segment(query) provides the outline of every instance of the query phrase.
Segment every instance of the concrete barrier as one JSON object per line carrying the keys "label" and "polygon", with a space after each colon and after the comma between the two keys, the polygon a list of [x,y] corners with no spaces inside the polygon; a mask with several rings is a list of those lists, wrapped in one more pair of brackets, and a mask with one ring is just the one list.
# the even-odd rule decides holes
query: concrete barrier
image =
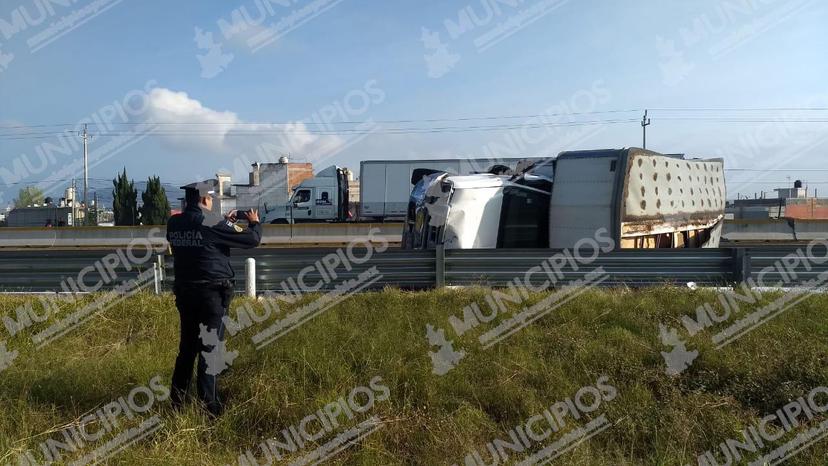
{"label": "concrete barrier", "polygon": [[[113,248],[124,247],[132,243],[136,246],[144,244],[148,247],[167,247],[165,226],[135,226],[133,227],[74,227],[52,228],[0,228],[0,248],[12,249],[25,248]],[[368,237],[370,231],[375,231],[374,236],[379,237],[392,244],[398,244],[401,240],[402,223],[326,223],[322,224],[263,225],[262,247],[293,247],[336,246],[343,245],[354,239]]]}
{"label": "concrete barrier", "polygon": [[[0,228],[0,249],[41,248],[113,248],[124,247],[133,242],[138,246],[166,247],[165,226],[136,226],[128,227],[4,228]],[[375,236],[381,236],[393,246],[401,242],[402,223],[320,223],[322,224],[264,225],[262,247],[334,247],[343,245],[354,239],[368,237],[370,229],[375,229]],[[828,220],[746,219],[737,219],[725,221],[722,235],[723,241],[805,241],[828,238]]]}
{"label": "concrete barrier", "polygon": [[828,220],[800,219],[796,219],[794,222],[794,226],[796,238],[801,241],[808,241],[822,239],[828,239]]}
{"label": "concrete barrier", "polygon": [[732,220],[726,220],[724,226],[722,234],[722,239],[726,241],[794,241],[796,238],[793,226],[793,221],[789,221],[785,219],[736,219]]}

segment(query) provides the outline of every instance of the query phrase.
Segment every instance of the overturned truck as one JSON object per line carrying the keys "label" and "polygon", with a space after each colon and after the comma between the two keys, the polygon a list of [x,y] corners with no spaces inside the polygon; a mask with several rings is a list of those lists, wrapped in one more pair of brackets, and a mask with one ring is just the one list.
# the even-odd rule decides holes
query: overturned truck
{"label": "overturned truck", "polygon": [[681,155],[667,155],[637,148],[562,152],[557,157],[538,161],[517,173],[456,176],[430,170],[415,171],[412,181],[415,185],[411,195],[403,231],[402,247],[410,249],[431,249],[442,243],[446,249],[491,248],[569,248],[603,230],[620,248],[685,248],[718,247],[724,217],[725,187],[722,159],[688,159]]}

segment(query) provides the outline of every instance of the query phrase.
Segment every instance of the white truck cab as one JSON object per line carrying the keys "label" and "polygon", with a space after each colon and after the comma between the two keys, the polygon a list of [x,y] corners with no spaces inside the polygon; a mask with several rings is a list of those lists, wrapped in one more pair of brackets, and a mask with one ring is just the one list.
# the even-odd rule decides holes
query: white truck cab
{"label": "white truck cab", "polygon": [[341,221],[349,216],[348,207],[348,180],[344,169],[331,165],[312,178],[304,180],[295,187],[288,203],[278,207],[269,212],[266,221],[273,223],[295,223],[310,222]]}

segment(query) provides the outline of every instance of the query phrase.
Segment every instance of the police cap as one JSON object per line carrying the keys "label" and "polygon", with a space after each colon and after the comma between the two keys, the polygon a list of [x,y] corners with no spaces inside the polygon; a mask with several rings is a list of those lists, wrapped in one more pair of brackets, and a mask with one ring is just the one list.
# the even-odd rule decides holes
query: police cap
{"label": "police cap", "polygon": [[214,197],[215,193],[213,184],[205,181],[201,181],[188,184],[180,187],[180,189],[183,189],[187,195],[194,195],[196,194],[200,197]]}

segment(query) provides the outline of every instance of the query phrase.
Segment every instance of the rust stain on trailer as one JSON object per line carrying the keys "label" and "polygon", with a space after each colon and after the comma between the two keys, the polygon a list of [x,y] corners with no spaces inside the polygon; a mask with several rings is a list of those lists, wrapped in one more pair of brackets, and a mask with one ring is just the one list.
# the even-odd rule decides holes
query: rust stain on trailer
{"label": "rust stain on trailer", "polygon": [[709,228],[724,218],[725,190],[722,159],[688,159],[666,156],[642,149],[632,149],[626,169],[621,210],[621,235],[642,235]]}

